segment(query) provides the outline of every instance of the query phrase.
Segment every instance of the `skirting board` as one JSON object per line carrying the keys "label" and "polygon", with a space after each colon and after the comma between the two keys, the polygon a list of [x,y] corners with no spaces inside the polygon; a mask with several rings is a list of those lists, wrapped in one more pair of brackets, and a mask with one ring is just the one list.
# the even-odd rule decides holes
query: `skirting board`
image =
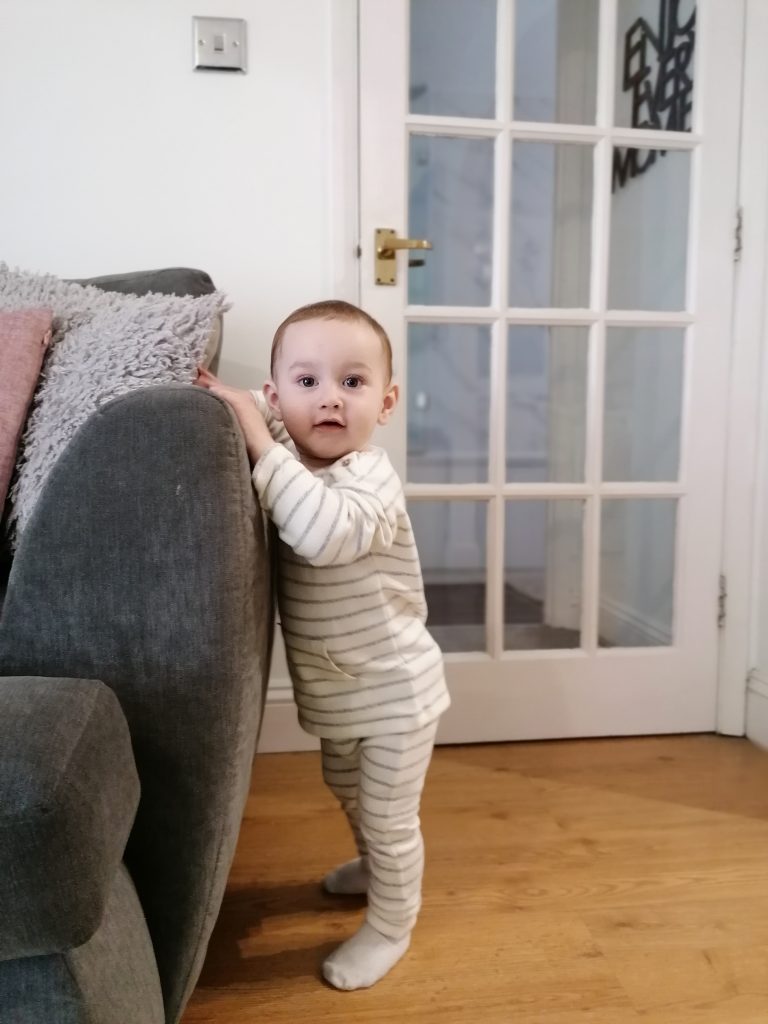
{"label": "skirting board", "polygon": [[296,706],[293,697],[290,679],[274,678],[270,680],[258,748],[259,754],[277,752],[291,752],[313,750],[319,750],[319,740],[305,732],[298,723]]}
{"label": "skirting board", "polygon": [[764,749],[768,749],[768,681],[752,673],[747,691],[746,720],[746,734],[749,740]]}

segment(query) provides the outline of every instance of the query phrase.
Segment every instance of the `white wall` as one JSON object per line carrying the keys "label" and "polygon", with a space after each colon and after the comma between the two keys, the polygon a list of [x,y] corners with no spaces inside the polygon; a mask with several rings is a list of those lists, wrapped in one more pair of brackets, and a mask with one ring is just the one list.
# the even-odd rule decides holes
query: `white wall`
{"label": "white wall", "polygon": [[[331,28],[336,6],[332,0],[210,0],[205,5],[189,0],[2,0],[0,30],[0,260],[25,269],[76,277],[180,264],[204,268],[235,304],[226,318],[221,374],[232,383],[259,385],[265,373],[273,327],[295,306],[340,291],[333,255],[332,209]],[[249,73],[193,72],[191,16],[200,14],[248,19]]]}

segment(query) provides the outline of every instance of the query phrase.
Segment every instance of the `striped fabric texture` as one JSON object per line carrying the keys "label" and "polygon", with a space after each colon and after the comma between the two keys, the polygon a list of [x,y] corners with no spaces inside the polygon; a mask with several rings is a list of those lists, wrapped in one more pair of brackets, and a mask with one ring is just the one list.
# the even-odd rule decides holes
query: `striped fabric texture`
{"label": "striped fabric texture", "polygon": [[424,847],[419,818],[420,801],[433,749],[437,723],[433,722],[416,732],[342,741],[323,739],[321,743],[324,780],[344,809],[353,832],[359,854],[367,859],[370,876],[366,920],[379,932],[393,939],[400,939],[414,927],[421,904],[421,886],[424,867]]}
{"label": "striped fabric texture", "polygon": [[441,652],[425,625],[427,612],[418,555],[401,484],[384,450],[373,447],[348,454],[328,468],[313,473],[301,464],[292,445],[259,392],[252,392],[277,443],[258,460],[252,478],[263,508],[277,526],[281,542],[278,593],[281,623],[301,726],[310,734],[335,740],[411,732],[436,720],[449,705]]}

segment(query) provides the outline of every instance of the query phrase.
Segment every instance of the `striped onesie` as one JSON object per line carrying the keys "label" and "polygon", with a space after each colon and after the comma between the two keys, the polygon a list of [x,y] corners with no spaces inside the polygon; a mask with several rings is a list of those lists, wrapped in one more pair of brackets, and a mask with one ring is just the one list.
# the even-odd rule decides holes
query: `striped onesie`
{"label": "striped onesie", "polygon": [[313,472],[300,464],[293,444],[259,392],[252,393],[275,439],[280,442],[265,452],[254,467],[253,482],[262,506],[278,528],[280,566],[278,592],[281,623],[301,727],[321,740],[324,778],[347,814],[361,856],[369,858],[368,922],[379,932],[397,939],[412,929],[420,904],[423,846],[419,825],[419,805],[439,716],[450,704],[440,649],[425,626],[426,607],[418,555],[400,481],[383,449],[373,447],[346,455],[327,468]]}

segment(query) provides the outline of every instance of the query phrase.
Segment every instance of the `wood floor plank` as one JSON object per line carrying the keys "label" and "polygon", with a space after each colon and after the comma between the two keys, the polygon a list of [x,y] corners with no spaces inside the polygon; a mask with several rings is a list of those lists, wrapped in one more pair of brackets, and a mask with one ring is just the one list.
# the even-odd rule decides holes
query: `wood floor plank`
{"label": "wood floor plank", "polygon": [[321,780],[318,754],[259,755],[228,889],[199,984],[184,1017],[184,1024],[302,1024],[389,1024],[401,1017],[422,1024],[764,1024],[768,1021],[768,755],[744,741],[710,735],[447,747],[437,749],[425,792],[422,817],[427,853],[423,909],[409,954],[380,985],[366,992],[338,993],[320,979],[321,960],[363,920],[364,899],[324,895],[318,883],[325,870],[352,854],[346,824]]}

